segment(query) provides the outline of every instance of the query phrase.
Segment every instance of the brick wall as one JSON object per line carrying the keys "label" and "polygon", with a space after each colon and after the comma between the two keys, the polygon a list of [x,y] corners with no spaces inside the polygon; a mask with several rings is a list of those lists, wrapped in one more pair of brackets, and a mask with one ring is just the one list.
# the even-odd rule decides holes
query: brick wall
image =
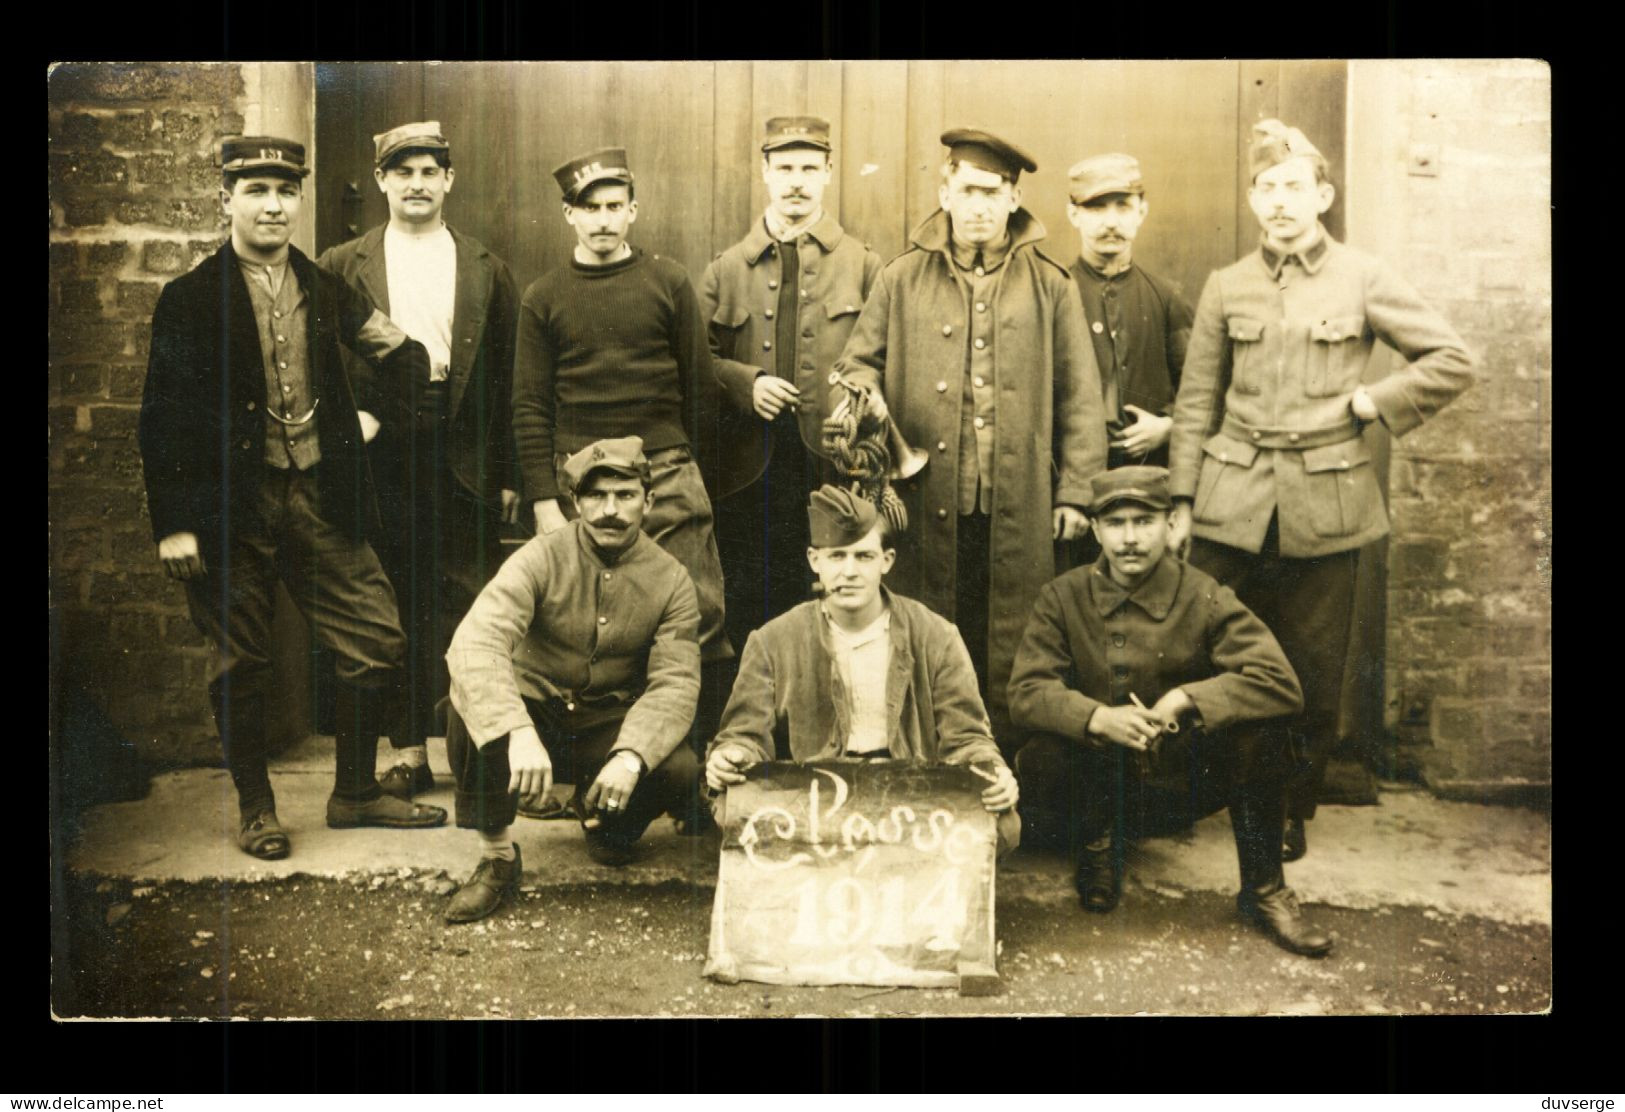
{"label": "brick wall", "polygon": [[1425,782],[1442,794],[1483,799],[1550,786],[1551,407],[1550,72],[1540,63],[1488,60],[1461,62],[1370,62],[1351,65],[1351,170],[1350,241],[1390,258],[1452,320],[1480,360],[1484,379],[1437,418],[1393,445],[1390,491],[1394,528],[1390,549],[1387,645],[1387,721]]}
{"label": "brick wall", "polygon": [[219,757],[205,694],[206,648],[187,617],[183,592],[158,569],[146,508],[135,430],[145,374],[151,314],[162,284],[217,248],[224,234],[212,148],[221,135],[244,131],[248,101],[242,65],[66,64],[49,76],[49,510],[53,672],[59,681],[81,684],[147,760],[164,763]]}

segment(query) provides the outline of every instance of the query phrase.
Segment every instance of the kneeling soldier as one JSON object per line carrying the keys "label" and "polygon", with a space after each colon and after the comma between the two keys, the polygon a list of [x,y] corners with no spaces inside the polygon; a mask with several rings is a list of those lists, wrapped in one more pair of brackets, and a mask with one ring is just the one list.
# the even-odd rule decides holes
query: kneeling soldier
{"label": "kneeling soldier", "polygon": [[1019,843],[1020,822],[1015,812],[1018,787],[994,740],[968,651],[956,628],[922,604],[887,591],[880,580],[896,559],[874,505],[846,490],[826,485],[810,496],[808,559],[823,588],[823,599],[805,602],[753,632],[747,640],[738,677],[707,757],[706,784],[717,793],[745,780],[744,769],[764,760],[883,759],[984,766],[990,785],[982,794],[983,807],[996,814],[1000,854]]}
{"label": "kneeling soldier", "polygon": [[650,469],[638,437],[596,441],[568,458],[561,470],[580,516],[560,529],[534,537],[502,566],[458,628],[447,655],[453,710],[448,713],[447,754],[456,777],[456,823],[481,833],[482,859],[472,876],[451,898],[446,920],[461,923],[489,916],[517,888],[522,861],[509,833],[520,793],[546,795],[555,775],[576,786],[572,806],[584,826],[589,854],[601,864],[627,865],[644,830],[664,810],[693,820],[700,772],[693,751],[683,744],[693,718],[699,687],[698,607],[693,583],[681,564],[640,530],[652,502]]}
{"label": "kneeling soldier", "polygon": [[1147,811],[1155,811],[1155,781],[1175,780],[1178,821],[1193,820],[1228,804],[1240,863],[1240,912],[1288,950],[1315,957],[1329,952],[1333,941],[1303,916],[1283,874],[1280,837],[1286,758],[1279,731],[1254,728],[1260,721],[1293,713],[1303,705],[1299,683],[1273,635],[1228,589],[1168,552],[1170,498],[1166,469],[1135,465],[1095,476],[1089,513],[1104,554],[1093,566],[1074,569],[1043,587],[1025,630],[1009,686],[1014,724],[1037,732],[1017,754],[1017,770],[1029,801],[1069,810],[1078,892],[1086,910],[1108,913],[1119,901],[1126,837],[1146,826]]}

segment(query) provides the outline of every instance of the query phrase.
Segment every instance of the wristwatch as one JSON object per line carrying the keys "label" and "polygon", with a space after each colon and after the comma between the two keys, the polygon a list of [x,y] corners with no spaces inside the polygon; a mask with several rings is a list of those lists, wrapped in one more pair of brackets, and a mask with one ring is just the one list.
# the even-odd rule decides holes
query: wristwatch
{"label": "wristwatch", "polygon": [[630,770],[636,775],[641,775],[644,770],[644,764],[640,757],[630,750],[618,750],[614,756],[625,759]]}

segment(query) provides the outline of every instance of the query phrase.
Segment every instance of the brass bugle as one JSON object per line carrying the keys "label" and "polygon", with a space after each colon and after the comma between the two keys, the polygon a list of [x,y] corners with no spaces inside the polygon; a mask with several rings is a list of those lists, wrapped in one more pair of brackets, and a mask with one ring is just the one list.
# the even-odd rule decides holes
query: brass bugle
{"label": "brass bugle", "polygon": [[891,479],[909,479],[919,473],[929,461],[929,454],[914,448],[907,443],[893,418],[888,413],[887,420],[887,440],[892,459],[892,466],[889,473]]}

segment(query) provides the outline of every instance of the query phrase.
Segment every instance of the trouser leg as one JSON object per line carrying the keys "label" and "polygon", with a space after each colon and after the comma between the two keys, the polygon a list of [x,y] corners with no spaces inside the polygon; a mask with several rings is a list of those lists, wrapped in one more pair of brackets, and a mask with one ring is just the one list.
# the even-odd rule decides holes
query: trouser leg
{"label": "trouser leg", "polygon": [[1062,823],[1070,856],[1075,864],[1083,848],[1107,834],[1124,830],[1129,793],[1119,749],[1100,750],[1074,739],[1039,733],[1030,738],[1016,755],[1015,764],[1021,791],[1020,804],[1024,823]]}
{"label": "trouser leg", "polygon": [[726,633],[723,573],[713,526],[715,517],[697,465],[690,460],[670,459],[652,466],[653,507],[644,517],[643,531],[686,568],[695,586],[700,614],[699,643],[703,661],[730,657],[735,653]]}
{"label": "trouser leg", "polygon": [[399,681],[407,644],[399,625],[392,587],[372,549],[363,541],[345,534],[321,516],[316,474],[305,472],[289,477],[278,564],[291,595],[310,622],[317,640],[334,654],[338,682],[335,687],[336,739],[335,796],[360,803],[377,797],[379,790],[375,777],[377,741],[383,725],[386,699],[399,699]]}
{"label": "trouser leg", "polygon": [[1336,744],[1358,556],[1357,550],[1304,559],[1281,557],[1277,522],[1272,521],[1261,552],[1255,555],[1198,538],[1192,544],[1191,562],[1229,587],[1276,635],[1303,688],[1305,705],[1300,716],[1280,721],[1276,727],[1287,735],[1296,765],[1284,786],[1291,818],[1312,819],[1329,756]]}
{"label": "trouser leg", "polygon": [[275,806],[267,765],[267,717],[272,676],[270,649],[275,583],[275,539],[260,506],[245,507],[233,518],[229,553],[203,576],[185,584],[191,620],[214,648],[208,692],[227,767],[237,792],[240,808],[246,819]]}
{"label": "trouser leg", "polygon": [[446,729],[447,756],[455,779],[455,821],[457,826],[476,830],[483,834],[495,834],[513,824],[517,813],[517,794],[508,789],[511,774],[508,736],[492,739],[482,746],[476,745],[469,735],[466,725],[454,708],[448,707]]}
{"label": "trouser leg", "polygon": [[955,620],[971,657],[979,689],[990,702],[994,693],[988,691],[989,576],[990,515],[975,513],[959,515],[956,534]]}

